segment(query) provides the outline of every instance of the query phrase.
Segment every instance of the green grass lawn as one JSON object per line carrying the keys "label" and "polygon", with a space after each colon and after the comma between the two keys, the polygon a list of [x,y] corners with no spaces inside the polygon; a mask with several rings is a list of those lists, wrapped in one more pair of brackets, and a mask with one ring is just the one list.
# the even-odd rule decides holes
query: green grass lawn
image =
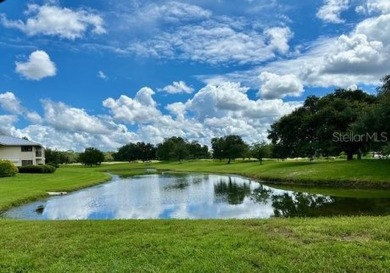
{"label": "green grass lawn", "polygon": [[388,272],[390,265],[390,217],[359,217],[354,218],[284,219],[262,220],[222,220],[216,221],[186,220],[90,221],[62,221],[40,222],[14,221],[4,220],[0,221],[0,272],[165,272]]}
{"label": "green grass lawn", "polygon": [[[80,221],[24,221],[0,219],[0,272],[387,272],[390,267],[390,216],[382,217],[353,217],[252,220],[146,220]],[[136,164],[127,163],[90,168],[79,166],[63,166],[53,174],[19,174],[15,177],[0,179],[0,210],[44,196],[47,191],[69,191],[103,182],[109,178],[106,172],[127,175],[144,173],[146,168],[157,168],[161,170],[189,171],[239,174],[280,181],[284,179],[305,184],[316,180],[325,185],[330,181],[337,186],[344,183],[373,186],[390,184],[390,161],[363,160],[351,162],[342,161],[322,162],[288,162],[266,161],[262,166],[255,162],[236,162],[227,166],[225,162],[197,161],[180,163]]]}

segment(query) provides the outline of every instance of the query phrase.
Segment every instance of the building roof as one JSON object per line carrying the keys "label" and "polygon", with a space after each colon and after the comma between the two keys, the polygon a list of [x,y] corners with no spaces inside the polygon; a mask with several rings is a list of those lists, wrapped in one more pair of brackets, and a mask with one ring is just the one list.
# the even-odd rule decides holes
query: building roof
{"label": "building roof", "polygon": [[19,138],[8,136],[0,135],[0,146],[42,146],[41,144],[27,140]]}

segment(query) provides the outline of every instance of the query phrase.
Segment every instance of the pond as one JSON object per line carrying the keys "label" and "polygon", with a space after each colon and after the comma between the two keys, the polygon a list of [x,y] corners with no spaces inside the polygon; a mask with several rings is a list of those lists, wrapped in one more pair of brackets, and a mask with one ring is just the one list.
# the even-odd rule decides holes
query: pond
{"label": "pond", "polygon": [[310,193],[299,191],[277,189],[249,179],[237,176],[202,174],[166,174],[151,174],[126,178],[115,176],[110,182],[61,196],[52,197],[15,208],[3,213],[2,217],[20,219],[56,220],[63,219],[178,219],[232,219],[286,217],[310,217],[344,215],[390,215],[390,198],[386,197],[374,198],[351,197],[340,197]]}

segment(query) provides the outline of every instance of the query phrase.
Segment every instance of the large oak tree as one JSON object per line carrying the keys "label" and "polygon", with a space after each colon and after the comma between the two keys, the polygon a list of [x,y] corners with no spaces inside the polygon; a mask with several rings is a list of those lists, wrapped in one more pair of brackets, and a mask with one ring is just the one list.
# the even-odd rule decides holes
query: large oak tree
{"label": "large oak tree", "polygon": [[354,154],[359,154],[366,149],[369,139],[363,136],[361,131],[356,130],[356,124],[363,115],[372,108],[377,98],[360,90],[350,91],[352,90],[337,89],[332,93],[320,98],[313,96],[309,96],[305,101],[303,106],[298,108],[290,114],[283,117],[272,125],[268,136],[276,146],[280,158],[322,155],[324,156],[337,155],[342,151],[346,153],[348,160],[352,159]]}

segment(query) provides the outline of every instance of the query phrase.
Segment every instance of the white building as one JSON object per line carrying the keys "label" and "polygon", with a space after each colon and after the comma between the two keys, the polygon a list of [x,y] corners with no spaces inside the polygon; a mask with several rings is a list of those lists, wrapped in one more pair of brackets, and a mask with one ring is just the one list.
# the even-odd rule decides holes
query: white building
{"label": "white building", "polygon": [[45,164],[45,158],[44,147],[40,144],[27,140],[13,137],[0,135],[0,159],[4,160],[8,160],[12,162],[17,166],[36,165]]}

